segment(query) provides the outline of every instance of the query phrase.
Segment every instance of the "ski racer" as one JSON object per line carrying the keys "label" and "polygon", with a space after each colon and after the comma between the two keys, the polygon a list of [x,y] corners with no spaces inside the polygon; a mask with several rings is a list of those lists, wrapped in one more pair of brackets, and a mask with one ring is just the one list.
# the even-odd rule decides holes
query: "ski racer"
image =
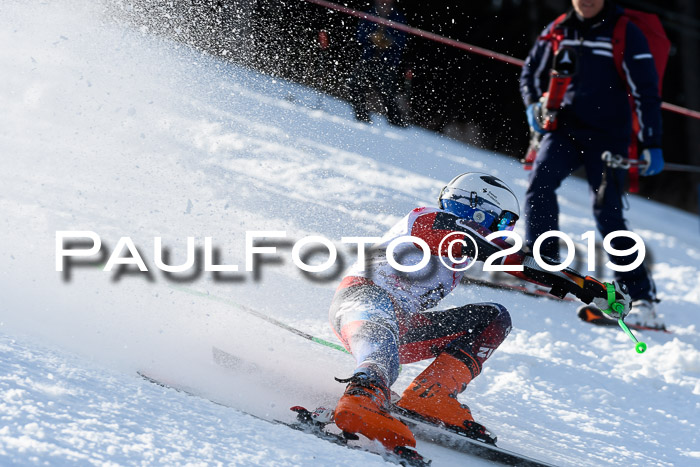
{"label": "ski racer", "polygon": [[[496,303],[479,303],[438,311],[429,311],[459,284],[463,274],[458,269],[473,261],[483,261],[493,254],[510,247],[501,237],[489,241],[484,238],[493,232],[512,230],[519,216],[518,200],[509,187],[496,177],[481,173],[465,173],[454,178],[440,193],[437,208],[425,207],[416,208],[394,226],[368,254],[365,264],[355,264],[343,278],[332,301],[329,314],[332,328],[340,340],[356,359],[357,366],[352,377],[338,381],[349,383],[334,412],[335,423],[342,431],[360,434],[380,442],[389,450],[402,446],[415,447],[415,439],[409,428],[391,414],[390,387],[398,377],[399,365],[436,357],[434,361],[412,381],[396,404],[400,411],[429,422],[441,424],[466,433],[473,421],[470,409],[456,398],[482,370],[483,365],[511,331],[511,319],[506,307]],[[553,288],[551,292],[563,296],[569,292],[588,304],[593,303],[611,316],[623,317],[630,311],[630,298],[623,285],[603,283],[569,269],[558,272],[549,272],[540,267],[531,256],[518,252],[500,258],[494,263],[523,266],[522,272],[512,272],[515,276]],[[420,239],[429,247],[428,264],[413,272],[400,272],[389,263],[386,247],[402,237],[404,241],[394,247],[393,256],[402,265],[418,265],[424,257]],[[449,245],[449,241],[441,241],[447,236],[465,241]]]}

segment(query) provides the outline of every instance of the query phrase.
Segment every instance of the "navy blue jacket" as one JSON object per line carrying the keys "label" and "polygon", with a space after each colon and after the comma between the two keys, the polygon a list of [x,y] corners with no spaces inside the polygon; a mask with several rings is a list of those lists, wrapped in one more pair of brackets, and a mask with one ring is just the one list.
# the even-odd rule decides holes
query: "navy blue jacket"
{"label": "navy blue jacket", "polygon": [[[373,44],[370,37],[376,31],[383,27],[376,23],[362,19],[358,25],[357,38],[362,47],[362,59],[368,61],[374,58],[380,58],[388,65],[392,67],[399,67],[402,53],[406,43],[406,33],[392,28],[386,28],[386,34],[392,41],[392,45],[388,48],[384,50],[380,49]],[[405,24],[406,20],[402,13],[394,8],[387,19],[399,23]],[[373,8],[368,12],[373,15],[378,16],[377,11]]]}
{"label": "navy blue jacket", "polygon": [[[573,130],[583,130],[601,134],[614,141],[628,140],[631,132],[631,111],[628,99],[626,83],[620,77],[614,63],[612,53],[612,35],[617,20],[622,13],[622,8],[607,4],[604,10],[587,24],[578,19],[574,11],[570,11],[560,24],[564,37],[559,46],[573,47],[577,53],[577,70],[565,95],[558,117],[558,129],[562,131]],[[638,138],[643,147],[661,147],[661,100],[658,94],[658,77],[646,38],[637,26],[630,22],[627,27],[623,66],[628,84],[635,101],[641,129]],[[552,61],[552,45],[544,36],[552,30],[549,24],[529,53],[521,74],[521,95],[526,106],[538,101],[549,85],[549,74]]]}

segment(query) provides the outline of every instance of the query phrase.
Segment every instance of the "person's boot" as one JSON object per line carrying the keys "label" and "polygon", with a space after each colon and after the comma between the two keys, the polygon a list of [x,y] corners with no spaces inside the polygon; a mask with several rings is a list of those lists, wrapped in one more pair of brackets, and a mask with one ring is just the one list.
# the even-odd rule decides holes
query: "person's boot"
{"label": "person's boot", "polygon": [[390,451],[399,446],[415,447],[416,443],[414,436],[408,427],[390,414],[388,410],[390,397],[388,388],[379,380],[365,374],[359,373],[348,379],[337,381],[349,383],[344,394],[337,404],[334,415],[335,424],[342,430],[349,433],[359,433],[370,439],[379,441]]}
{"label": "person's boot", "polygon": [[665,324],[658,316],[656,312],[656,307],[654,301],[643,299],[633,301],[630,313],[626,316],[625,321],[629,324],[633,324],[654,329],[665,329]]}
{"label": "person's boot", "polygon": [[413,381],[403,393],[401,398],[396,405],[405,410],[416,414],[430,421],[464,429],[468,428],[473,419],[469,407],[457,401],[457,395],[465,390],[467,385],[481,371],[477,364],[473,364],[474,372],[463,362],[448,353],[443,352],[420,374]]}

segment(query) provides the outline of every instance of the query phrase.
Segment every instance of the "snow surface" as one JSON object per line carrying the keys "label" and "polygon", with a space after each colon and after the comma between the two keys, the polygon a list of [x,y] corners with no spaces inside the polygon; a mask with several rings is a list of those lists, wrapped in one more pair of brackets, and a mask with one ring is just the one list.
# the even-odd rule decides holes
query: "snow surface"
{"label": "snow surface", "polygon": [[[332,376],[348,376],[354,363],[347,355],[302,339],[243,311],[246,306],[321,338],[336,342],[327,323],[327,310],[337,279],[311,280],[291,264],[291,243],[307,235],[322,235],[336,242],[345,265],[354,258],[353,247],[339,243],[342,236],[377,236],[416,205],[432,205],[441,186],[464,171],[485,170],[504,179],[523,196],[527,175],[514,160],[461,144],[417,128],[397,129],[378,118],[372,127],[354,122],[348,105],[302,87],[245,70],[123,24],[99,2],[64,0],[44,3],[7,0],[0,5],[0,187],[0,355],[0,464],[230,464],[349,465],[383,463],[379,457],[345,449],[220,406],[149,384],[137,377],[136,370],[148,370],[263,418],[291,420],[290,405],[333,404],[344,388]],[[457,289],[441,306],[483,301],[502,302],[512,313],[514,330],[462,397],[478,419],[498,433],[500,446],[560,465],[697,465],[700,461],[700,288],[698,219],[686,213],[632,196],[627,217],[653,254],[661,311],[673,334],[643,333],[650,350],[638,356],[622,331],[590,327],[575,318],[576,305],[474,287]],[[132,237],[151,273],[117,274],[101,270],[107,256],[71,270],[69,277],[55,271],[55,231],[84,230],[98,232],[108,256],[122,236]],[[154,237],[161,237],[174,265],[184,262],[188,235],[202,248],[207,236],[221,252],[220,262],[239,265],[241,272],[216,278],[209,272],[170,277],[154,267]],[[585,183],[572,177],[560,189],[562,229],[576,239],[593,225]],[[276,261],[260,265],[257,274],[244,272],[246,230],[287,231]],[[466,462],[463,455],[419,441],[418,449],[438,466]],[[212,362],[211,346],[218,346],[241,357],[240,370],[223,369]],[[406,365],[394,389],[400,393],[424,364]]]}

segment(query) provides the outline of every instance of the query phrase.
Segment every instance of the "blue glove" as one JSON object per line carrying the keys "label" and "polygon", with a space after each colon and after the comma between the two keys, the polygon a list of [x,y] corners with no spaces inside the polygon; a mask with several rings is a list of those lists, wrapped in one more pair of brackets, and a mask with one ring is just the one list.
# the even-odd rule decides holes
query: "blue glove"
{"label": "blue glove", "polygon": [[655,175],[659,173],[663,170],[664,165],[664,161],[661,148],[649,148],[642,151],[641,156],[642,160],[646,161],[647,167],[639,173],[643,176],[648,176]]}
{"label": "blue glove", "polygon": [[537,132],[541,134],[547,133],[540,125],[538,121],[538,116],[541,116],[541,103],[537,102],[529,105],[526,111],[527,119],[529,126]]}

